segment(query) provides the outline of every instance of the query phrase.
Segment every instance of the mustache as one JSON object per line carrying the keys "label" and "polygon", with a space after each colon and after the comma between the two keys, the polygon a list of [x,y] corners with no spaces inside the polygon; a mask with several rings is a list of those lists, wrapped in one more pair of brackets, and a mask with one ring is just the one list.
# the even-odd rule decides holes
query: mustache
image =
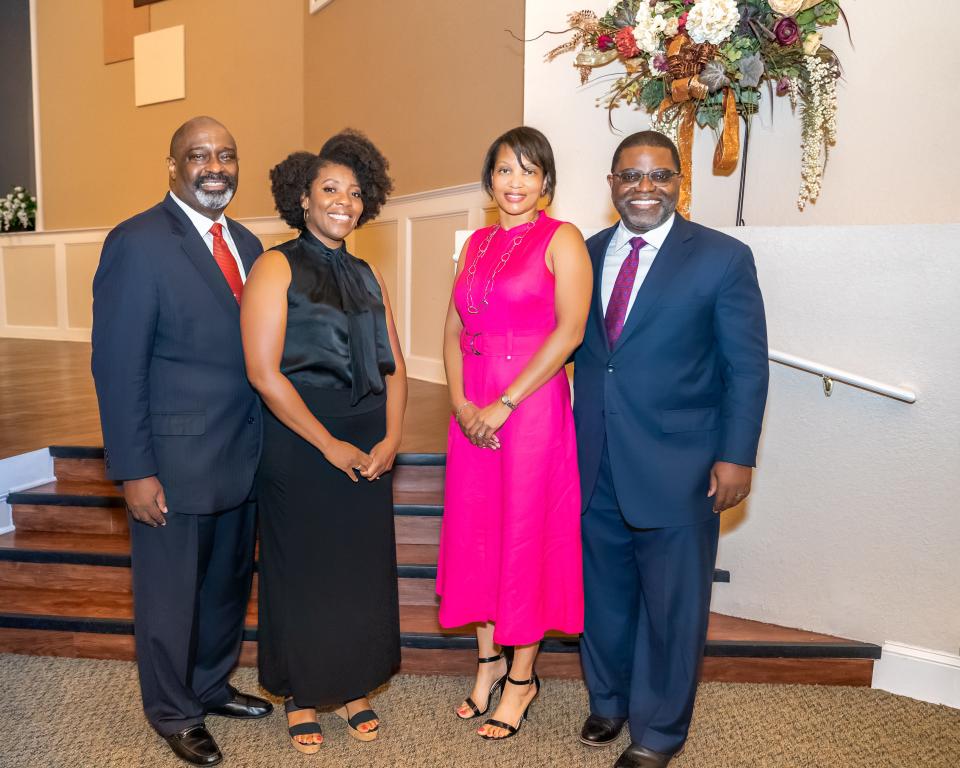
{"label": "mustache", "polygon": [[199,189],[203,183],[211,181],[225,183],[230,190],[235,189],[236,185],[236,178],[226,173],[205,173],[198,177],[194,183],[194,186]]}

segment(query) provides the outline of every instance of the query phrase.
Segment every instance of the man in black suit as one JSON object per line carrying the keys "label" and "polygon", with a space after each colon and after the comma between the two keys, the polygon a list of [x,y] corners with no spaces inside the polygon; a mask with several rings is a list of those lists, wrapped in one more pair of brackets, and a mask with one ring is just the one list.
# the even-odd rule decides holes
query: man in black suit
{"label": "man in black suit", "polygon": [[269,702],[237,692],[227,681],[239,655],[253,562],[256,511],[250,496],[260,448],[261,430],[258,399],[247,381],[239,327],[239,304],[245,276],[263,249],[255,235],[223,214],[237,187],[238,163],[235,140],[223,125],[209,117],[195,117],[180,127],[172,137],[168,162],[170,192],[161,203],[115,227],[106,238],[94,282],[92,368],[99,402],[108,478],[122,482],[131,538],[136,648],[144,710],[148,720],[179,757],[195,765],[215,765],[223,757],[204,723],[207,714],[250,719],[266,716],[271,710]]}

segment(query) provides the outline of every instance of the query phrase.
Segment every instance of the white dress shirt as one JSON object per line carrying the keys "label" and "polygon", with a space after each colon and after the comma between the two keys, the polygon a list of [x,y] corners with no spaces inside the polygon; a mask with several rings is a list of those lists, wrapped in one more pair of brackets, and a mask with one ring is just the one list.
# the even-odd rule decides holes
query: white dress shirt
{"label": "white dress shirt", "polygon": [[[630,240],[638,235],[630,231],[621,221],[608,246],[603,262],[600,291],[603,312],[605,316],[619,271],[632,249]],[[673,226],[675,214],[671,214],[666,222],[640,236],[647,242],[638,252],[638,268],[627,306],[625,320],[629,315],[639,290],[658,252]]]}
{"label": "white dress shirt", "polygon": [[213,251],[213,235],[209,230],[214,223],[220,223],[222,227],[222,234],[227,245],[237,264],[242,282],[246,282],[246,274],[244,266],[239,256],[238,249],[230,232],[227,219],[223,212],[215,222],[192,208],[182,201],[171,191],[170,196],[177,205],[183,210],[195,227],[212,255]]}

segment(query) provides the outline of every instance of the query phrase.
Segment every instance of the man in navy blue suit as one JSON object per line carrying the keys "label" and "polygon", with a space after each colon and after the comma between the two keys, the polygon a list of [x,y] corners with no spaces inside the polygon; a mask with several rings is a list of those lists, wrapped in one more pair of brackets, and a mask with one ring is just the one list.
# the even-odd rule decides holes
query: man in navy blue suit
{"label": "man in navy blue suit", "polygon": [[584,512],[582,527],[584,555],[585,627],[580,650],[592,710],[579,738],[594,747],[611,743],[628,720],[632,743],[616,761],[615,768],[663,768],[682,747],[687,736],[705,642],[721,511],[741,502],[749,493],[767,392],[768,366],[764,308],[750,248],[735,239],[686,220],[675,213],[680,187],[680,158],[673,142],[658,132],[646,131],[628,136],[616,150],[608,180],[620,222],[587,240],[595,275],[593,304],[582,345],[575,355],[575,410]]}
{"label": "man in navy blue suit", "polygon": [[92,368],[99,402],[107,476],[122,483],[131,537],[136,651],[145,717],[181,759],[196,765],[214,765],[223,759],[204,722],[207,714],[239,718],[264,718],[272,709],[267,701],[238,692],[227,682],[239,653],[251,581],[256,514],[251,496],[261,437],[259,402],[246,377],[239,325],[239,303],[245,278],[262,248],[256,236],[223,214],[238,185],[237,143],[223,125],[208,116],[186,122],[172,136],[168,166],[170,192],[161,203],[115,227],[106,238],[94,282]]}

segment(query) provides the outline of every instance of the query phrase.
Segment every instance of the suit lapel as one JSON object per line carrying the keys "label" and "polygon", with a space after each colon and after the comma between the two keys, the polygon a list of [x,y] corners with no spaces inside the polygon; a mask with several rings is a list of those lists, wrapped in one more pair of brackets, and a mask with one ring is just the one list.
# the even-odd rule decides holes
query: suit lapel
{"label": "suit lapel", "polygon": [[617,344],[618,348],[623,345],[628,336],[638,328],[644,318],[655,304],[664,290],[680,269],[692,251],[692,232],[687,221],[677,214],[670,232],[658,252],[643,282],[640,287]]}
{"label": "suit lapel", "polygon": [[173,234],[180,238],[181,248],[207,284],[222,307],[235,316],[239,316],[239,306],[232,294],[226,280],[208,248],[192,223],[168,195],[164,201],[165,208],[174,218]]}
{"label": "suit lapel", "polygon": [[601,290],[603,267],[606,253],[610,243],[617,230],[618,225],[614,225],[598,234],[592,241],[592,246],[589,250],[593,268],[593,294],[591,313],[594,317],[595,326],[601,338],[601,343],[609,353],[610,349],[605,328]]}

